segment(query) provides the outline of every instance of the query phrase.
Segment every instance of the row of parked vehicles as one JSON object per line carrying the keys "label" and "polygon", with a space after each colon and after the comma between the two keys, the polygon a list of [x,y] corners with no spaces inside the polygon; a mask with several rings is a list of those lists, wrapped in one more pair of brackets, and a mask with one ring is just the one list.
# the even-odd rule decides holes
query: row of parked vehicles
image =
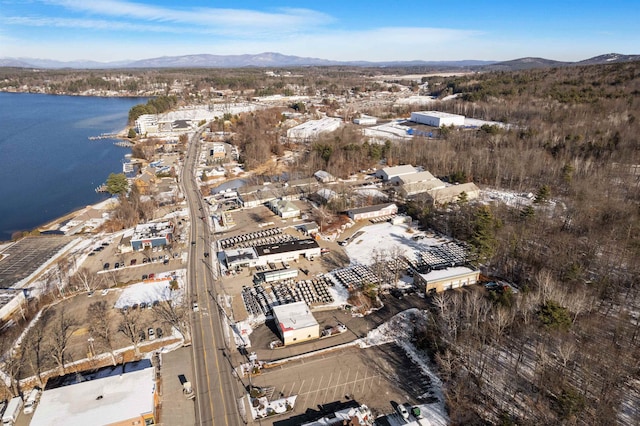
{"label": "row of parked vehicles", "polygon": [[21,396],[17,396],[11,399],[8,403],[4,401],[0,403],[0,412],[2,416],[2,426],[13,426],[17,420],[20,411],[23,410],[24,414],[31,414],[35,409],[40,397],[41,392],[40,389],[36,387],[31,390],[24,400]]}

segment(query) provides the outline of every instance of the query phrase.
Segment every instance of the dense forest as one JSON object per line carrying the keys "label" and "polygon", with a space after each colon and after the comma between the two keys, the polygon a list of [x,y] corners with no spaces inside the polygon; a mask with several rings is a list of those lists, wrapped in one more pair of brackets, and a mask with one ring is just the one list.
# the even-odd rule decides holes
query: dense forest
{"label": "dense forest", "polygon": [[516,295],[508,291],[451,293],[435,297],[431,328],[423,332],[422,343],[437,360],[444,382],[453,424],[607,424],[637,424],[640,419],[640,296],[637,277],[640,271],[640,157],[640,63],[552,69],[476,75],[442,81],[440,88],[461,94],[458,102],[443,104],[449,112],[510,123],[509,130],[490,127],[472,131],[448,131],[442,140],[415,140],[410,144],[394,146],[394,156],[400,162],[420,164],[435,174],[446,175],[456,172],[481,185],[537,194],[533,206],[477,205],[464,202],[436,210],[417,200],[407,207],[428,226],[471,243],[478,253],[484,273],[514,282],[521,290]]}

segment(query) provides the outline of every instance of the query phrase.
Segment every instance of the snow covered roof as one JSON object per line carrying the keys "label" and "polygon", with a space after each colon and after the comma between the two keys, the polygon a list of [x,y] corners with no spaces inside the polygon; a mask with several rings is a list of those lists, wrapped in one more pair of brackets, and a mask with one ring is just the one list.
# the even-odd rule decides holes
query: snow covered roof
{"label": "snow covered roof", "polygon": [[416,168],[411,165],[399,165],[401,166],[386,167],[381,169],[376,172],[376,176],[380,177],[384,177],[387,179],[391,179],[389,178],[394,177],[416,173]]}
{"label": "snow covered roof", "polygon": [[393,211],[397,211],[397,206],[393,203],[387,203],[385,204],[380,204],[369,206],[358,208],[351,209],[348,211],[349,215],[354,215],[371,212],[381,211],[386,210]]}
{"label": "snow covered roof", "polygon": [[405,184],[418,182],[422,182],[426,181],[437,180],[430,172],[426,171],[421,171],[423,172],[419,172],[403,175],[399,177],[400,181]]}
{"label": "snow covered roof", "polygon": [[429,272],[425,274],[421,274],[422,278],[427,282],[433,281],[437,281],[478,272],[467,267],[454,267],[438,270],[434,270]]}
{"label": "snow covered roof", "polygon": [[273,306],[273,313],[277,321],[279,327],[282,332],[291,331],[298,329],[302,329],[318,325],[318,323],[307,306],[306,302],[302,301],[283,305]]}
{"label": "snow covered roof", "polygon": [[43,393],[39,404],[30,424],[36,426],[63,424],[67,426],[82,426],[90,424],[112,424],[136,418],[140,419],[143,414],[154,413],[155,369],[148,360],[141,370],[127,371],[127,363],[105,371],[105,377],[99,374],[94,379],[91,375],[83,377],[85,381],[51,389],[46,389]]}

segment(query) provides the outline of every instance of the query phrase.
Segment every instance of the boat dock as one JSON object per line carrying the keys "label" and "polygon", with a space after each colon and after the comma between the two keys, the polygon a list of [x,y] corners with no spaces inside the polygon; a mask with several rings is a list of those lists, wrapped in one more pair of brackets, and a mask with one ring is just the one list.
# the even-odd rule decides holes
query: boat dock
{"label": "boat dock", "polygon": [[98,136],[92,136],[88,137],[89,140],[93,140],[110,139],[115,139],[119,138],[119,135],[115,133],[103,133]]}

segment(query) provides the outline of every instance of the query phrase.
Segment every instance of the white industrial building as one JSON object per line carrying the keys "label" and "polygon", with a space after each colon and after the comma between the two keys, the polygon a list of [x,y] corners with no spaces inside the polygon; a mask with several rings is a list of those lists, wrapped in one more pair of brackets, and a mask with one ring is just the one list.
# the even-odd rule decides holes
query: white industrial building
{"label": "white industrial building", "polygon": [[399,166],[387,167],[380,169],[375,172],[375,176],[382,179],[383,181],[393,183],[398,182],[401,176],[413,174],[417,172],[417,169],[411,165],[401,165]]}
{"label": "white industrial building", "polygon": [[283,340],[285,346],[290,344],[297,343],[319,338],[319,324],[304,301],[292,303],[283,305],[273,306],[273,313],[277,328]]}
{"label": "white industrial building", "polygon": [[80,426],[93,424],[114,425],[148,425],[156,423],[156,402],[158,397],[155,379],[156,375],[155,368],[147,358],[143,360],[104,368],[90,372],[71,373],[67,375],[50,381],[55,383],[53,388],[48,382],[30,423],[35,426],[54,425]]}
{"label": "white industrial building", "polygon": [[159,127],[158,118],[156,114],[144,114],[135,119],[135,129],[138,134],[143,135],[147,133],[154,133],[158,132]]}
{"label": "white industrial building", "polygon": [[283,219],[299,217],[301,213],[300,209],[292,202],[287,200],[277,199],[279,200],[273,200],[268,203],[270,208],[274,213],[278,215]]}
{"label": "white industrial building", "polygon": [[311,120],[287,130],[287,137],[292,140],[301,141],[309,140],[316,137],[322,133],[332,132],[338,129],[342,123],[342,119],[330,117],[325,117],[319,120]]}
{"label": "white industrial building", "polygon": [[410,121],[435,127],[450,126],[464,126],[465,118],[466,116],[437,111],[422,111],[418,112],[412,112],[411,115]]}
{"label": "white industrial building", "polygon": [[356,221],[361,220],[378,218],[386,216],[391,216],[397,214],[398,209],[396,204],[390,203],[382,204],[353,209],[348,210],[347,214],[352,220]]}
{"label": "white industrial building", "polygon": [[293,261],[303,256],[309,259],[321,256],[321,248],[315,240],[310,239],[289,241],[266,245],[236,249],[229,249],[224,251],[225,262],[228,268],[231,269],[242,267],[248,267],[265,266],[269,263],[284,262]]}
{"label": "white industrial building", "polygon": [[353,120],[354,124],[361,125],[373,125],[377,124],[377,118],[365,115],[361,115],[360,117]]}

